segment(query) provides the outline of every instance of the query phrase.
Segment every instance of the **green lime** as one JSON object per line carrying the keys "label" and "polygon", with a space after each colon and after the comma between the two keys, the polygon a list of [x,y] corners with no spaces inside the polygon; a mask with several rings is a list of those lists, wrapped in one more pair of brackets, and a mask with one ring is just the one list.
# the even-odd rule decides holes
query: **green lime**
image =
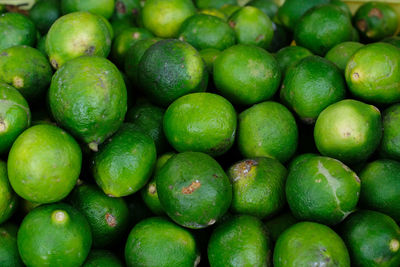
{"label": "green lime", "polygon": [[293,31],[295,27],[298,23],[303,14],[313,7],[318,6],[316,5],[326,4],[330,2],[330,0],[285,0],[282,6],[279,7],[277,14],[277,18],[284,26]]}
{"label": "green lime", "polygon": [[356,51],[348,62],[345,71],[345,76],[350,92],[356,97],[368,102],[377,103],[383,103],[388,104],[400,101],[400,92],[398,89],[398,85],[400,82],[400,50],[396,47],[387,43],[373,43],[365,46]]}
{"label": "green lime", "polygon": [[165,135],[170,144],[179,152],[192,151],[203,152],[214,156],[218,156],[227,152],[233,144],[235,137],[237,122],[236,112],[231,103],[224,98],[218,95],[209,93],[193,93],[179,98],[170,105],[164,115],[163,123],[163,127]]}
{"label": "green lime", "polygon": [[187,230],[161,217],[154,217],[142,221],[136,225],[129,234],[125,249],[125,258],[128,267],[140,266],[159,267],[182,266],[195,266],[199,263],[200,259],[196,242],[192,234]]}
{"label": "green lime", "polygon": [[120,128],[117,133],[101,146],[98,153],[94,156],[93,171],[93,175],[97,183],[100,187],[107,195],[115,197],[127,196],[136,192],[142,188],[148,181],[152,173],[156,160],[156,148],[153,140],[148,135],[138,131],[134,125],[127,123]]}
{"label": "green lime", "polygon": [[47,57],[46,50],[46,39],[47,35],[42,36],[40,39],[39,38],[36,45],[36,49],[40,51],[41,53]]}
{"label": "green lime", "polygon": [[143,7],[141,16],[142,20],[143,26],[149,30],[155,35],[164,38],[168,38],[177,37],[179,29],[182,23],[189,17],[195,14],[196,12],[195,6],[191,0],[146,0],[144,7]]}
{"label": "green lime", "polygon": [[297,114],[303,122],[310,124],[314,123],[321,112],[330,105],[344,99],[346,92],[346,84],[343,75],[335,65],[327,60],[318,56],[309,56],[302,59],[295,65],[287,70],[281,87],[280,96],[281,100]]}
{"label": "green lime", "polygon": [[194,1],[196,5],[199,9],[214,8],[220,8],[226,5],[230,4],[234,5],[238,3],[237,2],[236,0],[194,0]]}
{"label": "green lime", "polygon": [[375,266],[396,267],[400,265],[400,229],[394,220],[385,214],[373,211],[362,210],[350,215],[342,225],[341,228],[341,235],[348,248],[352,262],[354,266]]}
{"label": "green lime", "polygon": [[2,82],[0,82],[0,154],[4,154],[8,152],[18,135],[31,125],[31,113],[28,104],[22,95],[16,89],[9,85]]}
{"label": "green lime", "polygon": [[273,36],[273,26],[270,18],[259,9],[255,7],[250,6],[246,6],[233,13],[229,20],[229,24],[234,30],[236,34],[236,39],[239,44],[255,45],[265,49],[268,48],[271,43]]}
{"label": "green lime", "polygon": [[125,120],[128,122],[133,124],[137,130],[151,137],[155,143],[158,154],[162,153],[167,148],[168,144],[165,136],[163,130],[163,119],[165,110],[157,106],[144,102],[146,103],[138,103],[135,105],[127,112]]}
{"label": "green lime", "polygon": [[211,76],[213,73],[213,71],[214,63],[216,59],[221,53],[222,52],[216,49],[210,48],[208,49],[206,49],[199,51],[200,55],[204,61],[206,65],[208,71]]}
{"label": "green lime", "polygon": [[91,250],[85,262],[82,266],[83,267],[122,267],[124,266],[120,259],[116,256],[113,252],[105,250]]}
{"label": "green lime", "polygon": [[170,104],[178,98],[186,94],[205,91],[208,81],[208,73],[205,64],[197,50],[188,43],[174,39],[167,39],[156,43],[146,50],[139,63],[138,72],[139,84],[149,99],[160,105],[165,106]]}
{"label": "green lime", "polygon": [[85,55],[90,55],[103,57],[107,57],[111,48],[112,35],[109,29],[109,26],[101,16],[96,15],[86,12],[75,12],[63,16],[56,20],[49,30],[46,40],[46,51],[52,66],[57,69],[70,60]]}
{"label": "green lime", "polygon": [[241,6],[237,5],[236,1],[235,3],[231,4],[224,4],[220,9],[228,18],[234,13],[240,9],[241,9]]}
{"label": "green lime", "polygon": [[334,63],[340,70],[344,72],[347,64],[352,55],[359,49],[364,46],[364,45],[358,42],[357,42],[347,41],[349,42],[344,42],[337,45],[333,47],[326,53],[325,58]]}
{"label": "green lime", "polygon": [[314,135],[315,143],[319,152],[323,155],[335,158],[348,164],[352,164],[361,162],[367,159],[376,149],[380,142],[382,134],[381,112],[374,106],[366,104],[356,100],[346,99],[331,105],[321,112],[316,122],[314,130]]}
{"label": "green lime", "polygon": [[269,46],[266,51],[272,52],[274,53],[283,48],[288,46],[292,43],[293,39],[292,33],[287,29],[285,27],[278,23],[273,22],[273,26],[274,32],[273,37]]}
{"label": "green lime", "polygon": [[288,109],[276,102],[269,101],[258,104],[251,107],[242,112],[239,116],[238,135],[238,143],[239,149],[244,157],[248,158],[255,157],[268,157],[276,159],[282,162],[286,161],[295,153],[298,142],[298,131],[295,119]]}
{"label": "green lime", "polygon": [[221,19],[224,21],[227,21],[228,18],[225,13],[224,14],[221,10],[214,8],[210,8],[206,9],[202,9],[197,12],[200,14],[210,15]]}
{"label": "green lime", "polygon": [[34,23],[27,17],[21,14],[17,13],[8,13],[0,14],[0,32],[3,33],[0,39],[0,51],[13,46],[21,45],[25,45],[32,46],[35,44],[37,31]]}
{"label": "green lime", "polygon": [[131,27],[124,30],[118,35],[116,37],[113,42],[111,53],[111,57],[114,63],[118,65],[123,66],[125,62],[125,60],[127,53],[130,49],[137,41],[153,37],[152,33],[146,29],[142,28]]}
{"label": "green lime", "polygon": [[313,221],[330,225],[334,225],[340,222],[347,216],[354,211],[358,202],[360,191],[360,180],[356,174],[345,165],[339,161],[328,157],[313,156],[300,162],[290,169],[287,179],[286,186],[286,195],[289,206],[292,212],[295,217],[302,220]]}
{"label": "green lime", "polygon": [[39,206],[29,213],[24,219],[18,231],[17,239],[18,249],[24,264],[28,266],[52,266],[75,267],[83,264],[89,252],[92,243],[91,230],[86,218],[74,208],[66,204],[61,203]]}
{"label": "green lime", "polygon": [[242,44],[233,46],[223,51],[214,62],[213,75],[215,85],[222,95],[234,103],[242,105],[249,105],[261,102],[270,99],[278,89],[280,83],[281,75],[277,61],[270,53],[261,48],[255,46]]}
{"label": "green lime", "polygon": [[380,152],[383,157],[394,158],[392,159],[400,160],[400,130],[399,132],[400,126],[400,104],[396,104],[392,106],[383,111],[383,119],[382,123],[383,129],[383,133],[382,140],[380,146]]}
{"label": "green lime", "polygon": [[162,155],[157,159],[156,165],[154,170],[154,174],[153,176],[147,184],[146,186],[141,189],[141,195],[144,202],[153,213],[157,215],[161,215],[165,214],[165,212],[159,200],[157,190],[156,184],[155,177],[158,172],[173,155],[174,157],[175,153],[174,152],[170,152]]}
{"label": "green lime", "polygon": [[70,61],[61,67],[53,76],[48,96],[51,112],[57,122],[75,136],[89,145],[92,150],[97,151],[97,146],[119,129],[124,119],[127,109],[127,93],[125,84],[120,72],[111,62],[104,58],[91,56],[84,56]]}
{"label": "green lime", "polygon": [[18,195],[27,200],[40,203],[49,203],[58,201],[66,197],[71,191],[75,185],[81,170],[82,154],[80,147],[77,143],[71,136],[61,129],[55,126],[47,124],[42,124],[31,127],[18,136],[9,153],[7,165],[8,171],[8,175],[11,185]]}
{"label": "green lime", "polygon": [[60,4],[60,0],[42,0],[35,3],[32,7],[29,12],[29,16],[35,24],[37,28],[42,34],[46,34],[49,29],[54,22],[61,16]]}
{"label": "green lime", "polygon": [[261,218],[272,216],[281,210],[286,203],[285,196],[285,186],[287,171],[285,167],[278,161],[273,159],[260,157],[260,158],[245,159],[236,163],[229,168],[227,172],[229,178],[232,184],[233,193],[231,209],[234,213],[252,215]]}
{"label": "green lime", "polygon": [[109,19],[112,15],[114,11],[115,0],[83,0],[85,1],[77,0],[61,0],[61,9],[64,15],[65,14],[81,11],[85,11],[89,12],[93,14],[100,15],[107,19]]}
{"label": "green lime", "polygon": [[123,198],[113,198],[106,195],[98,188],[93,185],[81,185],[74,189],[69,198],[69,202],[87,218],[92,231],[93,247],[100,248],[109,247],[115,244],[122,239],[127,229],[129,220],[128,212],[128,207]]}
{"label": "green lime", "polygon": [[285,212],[265,222],[265,225],[270,235],[271,239],[274,243],[278,240],[279,236],[287,229],[298,222],[298,220],[293,216],[291,212]]}
{"label": "green lime", "polygon": [[313,8],[303,15],[295,27],[294,32],[294,39],[298,45],[305,47],[315,54],[322,56],[326,54],[330,49],[336,45],[346,41],[351,41],[353,36],[353,29],[350,17],[338,7],[334,5],[322,5]]}
{"label": "green lime", "polygon": [[22,261],[19,255],[17,243],[17,233],[18,229],[16,225],[9,223],[5,223],[7,224],[0,225],[0,266],[7,267],[22,267],[23,265]]}
{"label": "green lime", "polygon": [[400,48],[400,36],[390,36],[392,37],[388,37],[380,41],[383,42],[388,43],[393,45],[397,47],[398,48]]}
{"label": "green lime", "polygon": [[[15,211],[17,207],[18,200],[17,196],[11,187],[8,179],[7,172],[7,167],[6,163],[0,160],[0,224],[1,224],[6,221],[12,216]],[[1,256],[0,258],[0,264],[1,262]]]}
{"label": "green lime", "polygon": [[273,261],[275,267],[314,266],[331,266],[350,267],[350,260],[349,253],[343,241],[333,230],[326,226],[321,224],[310,222],[300,222],[287,229],[278,239],[274,250]]}
{"label": "green lime", "polygon": [[334,5],[338,7],[351,18],[353,17],[351,16],[353,16],[349,6],[347,3],[341,0],[330,0],[330,4]]}
{"label": "green lime", "polygon": [[271,0],[252,0],[246,5],[255,7],[259,9],[263,12],[270,18],[272,19],[277,13],[279,7],[275,1]]}
{"label": "green lime", "polygon": [[376,160],[370,163],[365,166],[360,173],[361,185],[361,190],[360,201],[362,206],[368,209],[375,210],[387,214],[395,220],[400,222],[400,195],[398,194],[400,187],[400,163],[396,161],[387,159]]}
{"label": "green lime", "polygon": [[51,80],[52,74],[52,69],[45,55],[44,55],[37,49],[27,46],[14,46],[0,52],[0,80],[11,85],[20,91],[20,92],[28,101],[39,97],[47,90]]}
{"label": "green lime", "polygon": [[134,27],[136,27],[136,25],[132,18],[130,17],[124,17],[126,18],[115,19],[110,22],[110,24],[113,30],[114,35],[117,36],[121,34],[124,30]]}
{"label": "green lime", "polygon": [[133,21],[139,14],[141,10],[140,0],[115,0],[115,4],[114,13],[111,19],[113,21],[115,20],[129,18],[129,20]]}
{"label": "green lime", "polygon": [[130,80],[133,84],[134,86],[138,86],[139,85],[138,74],[138,70],[140,61],[142,57],[148,48],[157,42],[161,40],[160,38],[148,38],[143,40],[139,40],[129,48],[126,52],[124,62],[124,68],[125,72]]}
{"label": "green lime", "polygon": [[364,3],[359,7],[354,15],[353,21],[355,26],[359,32],[362,38],[369,41],[378,41],[386,37],[394,35],[398,27],[399,19],[395,9],[388,3],[373,1],[368,2]]}
{"label": "green lime", "polygon": [[228,266],[236,267],[237,266],[271,266],[271,252],[272,248],[269,236],[262,222],[258,219],[254,217],[246,215],[239,215],[241,216],[236,216],[221,224],[212,232],[208,246],[208,258],[211,267]]}
{"label": "green lime", "polygon": [[194,229],[204,228],[213,224],[221,218],[226,212],[231,204],[232,194],[232,188],[229,179],[220,165],[213,158],[206,154],[199,152],[184,152],[176,155],[169,159],[165,165],[156,173],[156,182],[157,190],[160,202],[167,214],[177,223],[186,227]]}
{"label": "green lime", "polygon": [[289,163],[288,166],[288,170],[290,171],[296,167],[304,161],[305,161],[313,157],[318,156],[319,156],[318,154],[310,153],[303,153],[305,154],[301,154],[294,157],[293,158]]}
{"label": "green lime", "polygon": [[210,15],[200,14],[196,14],[185,20],[180,28],[179,33],[179,39],[187,42],[198,50],[210,48],[221,50],[228,48],[235,44],[235,33],[233,29],[229,27],[228,23],[217,17]]}
{"label": "green lime", "polygon": [[275,56],[282,74],[282,76],[284,76],[289,68],[295,65],[301,60],[307,57],[312,55],[312,53],[307,49],[303,47],[299,46],[288,46],[281,49],[275,53]]}

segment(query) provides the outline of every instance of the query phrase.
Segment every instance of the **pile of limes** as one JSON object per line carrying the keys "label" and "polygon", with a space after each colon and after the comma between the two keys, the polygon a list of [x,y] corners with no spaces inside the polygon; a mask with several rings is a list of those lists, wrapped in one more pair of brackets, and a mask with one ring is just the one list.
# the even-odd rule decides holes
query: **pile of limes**
{"label": "pile of limes", "polygon": [[347,5],[339,0],[286,0],[281,6],[272,0],[38,0],[26,16],[7,6],[0,6],[0,267],[76,267],[80,266],[115,267],[258,266],[299,267],[400,266],[400,69],[400,38],[396,34],[399,24],[399,16],[391,5],[384,2],[364,2],[353,15]]}

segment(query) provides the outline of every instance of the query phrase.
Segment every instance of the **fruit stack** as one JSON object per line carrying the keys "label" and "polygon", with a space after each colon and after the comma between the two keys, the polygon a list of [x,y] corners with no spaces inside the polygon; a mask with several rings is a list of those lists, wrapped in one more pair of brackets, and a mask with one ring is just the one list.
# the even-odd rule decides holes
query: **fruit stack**
{"label": "fruit stack", "polygon": [[288,267],[319,266],[400,266],[400,72],[400,37],[395,36],[400,17],[388,3],[368,1],[352,13],[347,5],[339,0],[287,0],[279,6],[272,0],[239,1],[235,0],[38,0],[26,16],[10,6],[0,6],[0,266],[56,267],[95,266],[106,267],[265,266]]}

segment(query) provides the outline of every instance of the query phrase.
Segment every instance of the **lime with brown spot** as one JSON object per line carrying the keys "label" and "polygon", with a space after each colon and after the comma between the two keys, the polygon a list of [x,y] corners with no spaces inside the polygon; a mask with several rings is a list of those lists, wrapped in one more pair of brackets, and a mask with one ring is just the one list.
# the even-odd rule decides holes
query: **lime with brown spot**
{"label": "lime with brown spot", "polygon": [[191,0],[147,0],[144,5],[141,15],[141,21],[143,26],[149,30],[155,35],[162,38],[172,38],[177,36],[180,27],[183,22],[189,17],[196,13],[196,8]]}
{"label": "lime with brown spot", "polygon": [[322,155],[335,158],[348,164],[352,164],[359,163],[368,159],[377,148],[380,142],[382,134],[382,125],[380,112],[376,107],[356,100],[346,99],[333,104],[329,106],[321,112],[316,122],[314,130],[314,139],[318,150]]}
{"label": "lime with brown spot", "polygon": [[400,126],[400,104],[396,104],[389,107],[383,111],[383,118],[382,122],[383,128],[383,134],[382,139],[379,150],[382,157],[387,158],[391,158],[400,161],[400,130],[399,132]]}
{"label": "lime with brown spot", "polygon": [[39,207],[30,212],[24,219],[18,231],[17,239],[18,249],[24,264],[28,266],[59,266],[72,267],[79,266],[83,264],[90,250],[92,242],[91,230],[89,224],[84,216],[74,208],[69,205],[62,203],[44,205]]}
{"label": "lime with brown spot", "polygon": [[277,14],[277,19],[287,28],[293,31],[298,22],[303,15],[310,9],[314,7],[322,4],[326,4],[330,2],[330,0],[286,0],[279,8]]}
{"label": "lime with brown spot", "polygon": [[346,66],[345,72],[345,76],[350,92],[356,97],[362,100],[372,103],[379,103],[390,104],[400,101],[400,92],[398,89],[398,85],[400,82],[400,50],[396,47],[387,43],[374,43],[372,44],[366,45],[355,52],[349,60]]}
{"label": "lime with brown spot", "polygon": [[233,29],[229,27],[228,23],[219,18],[211,15],[201,14],[197,14],[190,17],[184,21],[180,28],[178,38],[183,41],[186,41],[198,50],[210,48],[221,50],[221,51],[230,47],[235,44],[236,40],[235,33]]}
{"label": "lime with brown spot", "polygon": [[373,1],[369,1],[371,2],[364,3],[359,7],[354,15],[353,21],[355,26],[359,32],[362,38],[368,41],[373,41],[375,42],[387,37],[394,35],[398,27],[399,19],[395,9],[388,3]]}
{"label": "lime with brown spot", "polygon": [[110,52],[111,47],[112,35],[110,31],[109,26],[102,17],[97,15],[86,12],[75,12],[63,16],[56,20],[49,30],[46,39],[46,51],[53,68],[58,69],[68,61],[75,58],[86,55],[92,56],[107,57]]}
{"label": "lime with brown spot", "polygon": [[127,18],[131,21],[135,20],[139,14],[142,8],[140,2],[142,1],[138,0],[116,0],[115,3],[114,13],[112,17],[111,16],[111,21],[113,21],[121,19],[125,19]]}
{"label": "lime with brown spot", "polygon": [[115,1],[113,0],[87,0],[83,1],[79,0],[61,0],[61,9],[63,13],[64,14],[73,13],[71,12],[85,11],[90,12],[90,13],[102,16],[107,19],[109,19],[112,15],[114,11]]}
{"label": "lime with brown spot", "polygon": [[74,189],[69,197],[69,201],[73,207],[74,207],[86,217],[90,225],[92,234],[93,246],[97,248],[111,247],[123,238],[129,225],[128,207],[124,199],[110,197],[106,195],[97,187],[93,185],[81,185]]}
{"label": "lime with brown spot", "polygon": [[37,99],[38,97],[42,97],[45,91],[47,90],[51,80],[52,74],[52,70],[47,58],[41,52],[34,48],[26,46],[14,46],[0,52],[0,79],[6,83],[11,85],[19,91],[28,101]]}
{"label": "lime with brown spot", "polygon": [[361,181],[361,188],[360,203],[362,207],[381,212],[390,216],[396,221],[400,222],[400,196],[399,192],[400,184],[400,163],[397,161],[386,159],[380,159],[367,164],[359,173]]}
{"label": "lime with brown spot", "polygon": [[334,5],[321,5],[313,8],[306,12],[301,18],[294,29],[294,39],[298,45],[308,48],[310,51],[317,55],[324,56],[330,49],[336,45],[346,41],[351,41],[353,37],[353,27],[349,16],[338,7]]}
{"label": "lime with brown spot", "polygon": [[29,128],[19,135],[12,147],[9,153],[7,164],[8,175],[11,185],[17,194],[23,198],[33,202],[44,203],[50,203],[59,201],[66,197],[72,190],[76,183],[80,173],[82,161],[82,152],[77,142],[67,133],[63,130],[55,126],[48,124],[41,124]]}
{"label": "lime with brown spot", "polygon": [[318,56],[309,56],[302,59],[295,65],[287,70],[286,74],[283,81],[280,92],[280,99],[298,115],[302,121],[309,124],[313,124],[316,120],[319,114],[328,106],[345,98],[346,92],[346,84],[343,75],[340,71],[334,64],[327,60]]}
{"label": "lime with brown spot", "polygon": [[237,162],[228,169],[227,173],[232,184],[233,194],[231,208],[232,212],[239,214],[245,214],[254,216],[260,218],[260,219],[274,215],[282,209],[286,203],[285,194],[285,185],[287,173],[286,168],[278,161],[273,159],[262,157],[247,159]]}
{"label": "lime with brown spot", "polygon": [[337,45],[333,47],[326,53],[325,58],[334,63],[340,70],[344,72],[347,64],[353,54],[359,49],[364,46],[364,45],[358,42],[348,41],[350,42],[344,42]]}
{"label": "lime with brown spot", "polygon": [[272,266],[271,259],[272,247],[268,233],[261,221],[255,217],[244,215],[239,215],[231,218],[219,225],[212,233],[208,245],[208,258],[211,267],[228,266],[234,267],[239,266]]}
{"label": "lime with brown spot", "polygon": [[251,6],[246,6],[233,13],[228,22],[230,26],[235,30],[237,42],[240,44],[255,45],[265,49],[268,48],[271,43],[273,36],[274,31],[271,19],[259,9],[255,7]]}
{"label": "lime with brown spot", "polygon": [[166,39],[158,42],[148,48],[140,60],[138,70],[138,78],[140,87],[151,101],[163,106],[167,106],[180,97],[187,94],[197,92],[201,92],[205,91],[208,83],[208,73],[205,64],[197,50],[188,43],[174,39]]}
{"label": "lime with brown spot", "polygon": [[195,239],[189,231],[164,218],[158,217],[154,217],[143,220],[134,226],[128,237],[125,248],[125,259],[128,267],[141,266],[163,267],[178,266],[197,266],[200,261],[200,257]]}
{"label": "lime with brown spot", "polygon": [[299,46],[288,46],[281,49],[275,53],[275,56],[282,74],[282,76],[284,76],[289,68],[295,65],[301,60],[306,57],[313,55],[309,50],[303,47]]}
{"label": "lime with brown spot", "polygon": [[58,70],[53,77],[48,95],[50,109],[53,116],[57,123],[66,129],[73,135],[88,145],[91,150],[97,151],[98,145],[104,142],[104,140],[116,132],[123,122],[127,109],[127,90],[122,76],[117,67],[105,58],[92,56],[84,56],[69,61]]}
{"label": "lime with brown spot", "polygon": [[111,50],[111,57],[114,63],[120,66],[123,66],[126,59],[127,53],[131,48],[137,41],[146,39],[154,37],[152,33],[146,29],[142,28],[131,27],[124,30],[118,35],[117,35],[113,41],[113,44]]}
{"label": "lime with brown spot", "polygon": [[28,104],[24,98],[19,92],[18,90],[7,84],[0,82],[0,154],[4,154],[7,153],[18,136],[21,133],[30,126],[31,122],[31,113]]}
{"label": "lime with brown spot", "polygon": [[212,225],[224,215],[230,206],[232,197],[232,188],[229,179],[220,165],[213,158],[206,154],[199,152],[184,152],[176,155],[169,159],[165,165],[156,173],[156,183],[159,199],[162,206],[168,215],[177,223],[183,226],[194,229],[204,228]]}
{"label": "lime with brown spot", "polygon": [[161,215],[165,214],[165,212],[159,200],[156,184],[155,177],[156,175],[159,171],[171,157],[175,155],[175,153],[173,152],[169,152],[160,156],[157,160],[153,176],[147,184],[146,186],[141,189],[141,195],[144,202],[153,213],[157,215]]}
{"label": "lime with brown spot", "polygon": [[220,93],[234,104],[245,105],[252,105],[270,99],[277,91],[280,83],[281,75],[277,61],[270,53],[261,48],[251,45],[247,45],[239,44],[231,47],[223,51],[214,62],[213,73],[214,82],[216,87]]}
{"label": "lime with brown spot", "polygon": [[356,174],[345,165],[336,159],[325,157],[314,156],[300,162],[290,169],[287,179],[286,186],[286,195],[289,206],[294,216],[301,220],[313,221],[330,225],[334,225],[340,222],[355,210],[357,204],[359,199],[360,189],[360,180]]}
{"label": "lime with brown spot", "polygon": [[276,102],[268,101],[253,106],[240,113],[239,117],[238,132],[238,146],[241,153],[245,158],[258,157],[268,157],[276,159],[282,162],[287,161],[296,152],[298,141],[298,128],[294,117],[290,111],[282,105]]}
{"label": "lime with brown spot", "polygon": [[164,132],[167,139],[174,149],[180,152],[191,151],[203,152],[213,156],[218,156],[223,154],[229,150],[235,139],[237,120],[236,112],[231,103],[224,98],[218,95],[209,93],[195,93],[183,96],[172,103],[164,114],[163,125]]}
{"label": "lime with brown spot", "polygon": [[10,13],[6,13],[0,14],[0,32],[3,33],[0,42],[0,51],[9,48],[13,46],[21,45],[34,46],[36,41],[36,37],[37,31],[35,25],[28,17],[18,13],[8,12]]}
{"label": "lime with brown spot", "polygon": [[361,210],[349,216],[340,228],[340,233],[349,251],[353,266],[380,266],[395,267],[400,265],[400,228],[392,218],[382,213],[373,211]]}
{"label": "lime with brown spot", "polygon": [[[9,182],[7,172],[7,164],[4,162],[0,160],[0,224],[1,224],[6,221],[13,215],[16,210],[18,201],[18,197],[17,196],[13,190]],[[1,256],[0,258],[0,263],[1,261]],[[0,235],[1,237],[1,232]]]}
{"label": "lime with brown spot", "polygon": [[101,250],[95,249],[97,250],[91,250],[85,262],[82,266],[83,267],[122,267],[124,266],[122,262],[113,252],[106,250]]}
{"label": "lime with brown spot", "polygon": [[103,191],[109,196],[118,197],[126,196],[134,193],[140,190],[148,181],[153,171],[154,166],[156,162],[156,148],[154,142],[151,137],[137,130],[134,124],[127,123],[122,125],[118,132],[100,147],[99,152],[95,155],[92,170],[96,182]]}
{"label": "lime with brown spot", "polygon": [[310,222],[299,222],[291,227],[281,234],[276,243],[273,256],[274,267],[320,266],[333,266],[350,267],[350,260],[349,253],[342,239],[330,228],[321,224]]}

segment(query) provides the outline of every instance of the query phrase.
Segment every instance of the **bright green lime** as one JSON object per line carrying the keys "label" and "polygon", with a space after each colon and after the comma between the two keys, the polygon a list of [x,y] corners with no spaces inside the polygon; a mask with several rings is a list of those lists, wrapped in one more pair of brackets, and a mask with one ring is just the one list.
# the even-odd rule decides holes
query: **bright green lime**
{"label": "bright green lime", "polygon": [[354,53],[359,49],[364,46],[364,45],[358,42],[354,42],[348,41],[350,42],[344,42],[337,45],[333,47],[326,53],[325,58],[329,60],[335,64],[341,71],[345,71],[346,66],[349,60]]}

